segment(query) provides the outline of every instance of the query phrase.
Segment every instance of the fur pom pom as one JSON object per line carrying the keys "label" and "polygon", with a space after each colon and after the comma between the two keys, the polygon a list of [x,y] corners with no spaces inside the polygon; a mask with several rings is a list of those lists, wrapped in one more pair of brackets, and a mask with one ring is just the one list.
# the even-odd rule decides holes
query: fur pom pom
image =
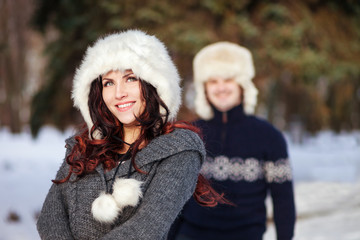
{"label": "fur pom pom", "polygon": [[121,210],[117,205],[113,196],[104,192],[102,192],[98,198],[96,198],[92,204],[92,208],[91,211],[93,215],[94,218],[98,221],[105,223],[112,223],[116,219],[118,215]]}
{"label": "fur pom pom", "polygon": [[113,194],[112,194],[119,208],[121,209],[127,206],[136,206],[139,202],[139,201],[142,196],[141,186],[142,182],[134,179],[122,179],[118,178],[115,182],[113,186]]}

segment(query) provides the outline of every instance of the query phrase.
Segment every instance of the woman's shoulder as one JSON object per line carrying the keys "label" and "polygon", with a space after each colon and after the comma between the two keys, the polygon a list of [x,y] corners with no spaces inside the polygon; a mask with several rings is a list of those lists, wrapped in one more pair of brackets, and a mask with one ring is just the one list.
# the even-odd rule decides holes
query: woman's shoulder
{"label": "woman's shoulder", "polygon": [[164,141],[168,144],[172,145],[173,144],[177,146],[181,147],[185,149],[192,150],[190,149],[196,150],[200,150],[204,149],[204,144],[202,140],[198,134],[191,130],[187,129],[179,128],[174,128],[176,129],[172,132],[168,134],[164,135],[161,136],[159,140]]}
{"label": "woman's shoulder", "polygon": [[176,139],[180,141],[182,141],[187,140],[185,141],[190,141],[196,144],[202,144],[202,141],[198,133],[195,132],[191,130],[183,128],[175,128],[172,132],[168,134],[162,135],[164,137],[168,137]]}
{"label": "woman's shoulder", "polygon": [[73,136],[69,136],[66,140],[65,138],[65,144],[66,144],[65,146],[68,150],[69,148],[71,149],[76,143],[77,142],[75,138],[76,135],[71,135]]}
{"label": "woman's shoulder", "polygon": [[154,139],[143,149],[138,153],[139,157],[149,158],[150,155],[153,160],[163,159],[170,156],[178,154],[185,151],[195,151],[199,153],[204,159],[205,155],[205,148],[203,142],[197,133],[186,129],[177,128],[170,133],[162,135]]}

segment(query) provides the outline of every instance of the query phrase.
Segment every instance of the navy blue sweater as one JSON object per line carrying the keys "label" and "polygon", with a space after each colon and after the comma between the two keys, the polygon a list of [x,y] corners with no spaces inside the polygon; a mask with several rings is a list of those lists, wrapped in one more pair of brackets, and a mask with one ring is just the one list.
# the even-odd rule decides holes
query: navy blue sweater
{"label": "navy blue sweater", "polygon": [[226,197],[238,206],[219,205],[213,208],[202,207],[191,198],[184,208],[182,214],[174,225],[173,233],[176,232],[198,240],[224,239],[229,240],[238,239],[261,240],[266,228],[266,216],[265,199],[269,191],[273,201],[274,217],[277,233],[277,239],[286,240],[292,239],[295,221],[295,210],[293,194],[292,177],[288,156],[286,143],[281,133],[269,123],[256,117],[245,115],[241,104],[224,114],[214,109],[215,117],[208,121],[201,120],[194,123],[203,131],[207,153],[207,157],[202,167],[201,173],[211,180],[213,187],[220,192],[224,192]]}

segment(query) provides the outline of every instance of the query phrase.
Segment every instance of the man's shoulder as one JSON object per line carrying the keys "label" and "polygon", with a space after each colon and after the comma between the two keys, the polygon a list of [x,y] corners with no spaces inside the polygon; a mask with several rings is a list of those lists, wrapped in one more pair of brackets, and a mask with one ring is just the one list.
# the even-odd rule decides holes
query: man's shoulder
{"label": "man's shoulder", "polygon": [[248,116],[249,126],[252,130],[257,132],[262,135],[266,136],[269,138],[278,138],[282,139],[284,138],[282,132],[275,126],[267,120],[263,118],[256,116],[251,115],[253,116]]}
{"label": "man's shoulder", "polygon": [[274,131],[279,131],[273,124],[264,118],[258,116],[252,115],[251,115],[247,117],[250,122],[255,125],[262,128]]}

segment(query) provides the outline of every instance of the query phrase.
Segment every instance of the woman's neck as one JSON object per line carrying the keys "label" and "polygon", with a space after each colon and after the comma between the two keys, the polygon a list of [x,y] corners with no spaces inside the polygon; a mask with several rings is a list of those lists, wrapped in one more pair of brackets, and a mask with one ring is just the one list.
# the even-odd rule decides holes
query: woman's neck
{"label": "woman's neck", "polygon": [[[129,144],[133,144],[139,137],[141,132],[141,127],[139,126],[133,126],[125,127],[124,125],[123,129],[124,137],[124,141]],[[122,150],[121,149],[121,153],[125,153],[129,148],[130,146],[126,144],[124,144],[124,146]]]}

